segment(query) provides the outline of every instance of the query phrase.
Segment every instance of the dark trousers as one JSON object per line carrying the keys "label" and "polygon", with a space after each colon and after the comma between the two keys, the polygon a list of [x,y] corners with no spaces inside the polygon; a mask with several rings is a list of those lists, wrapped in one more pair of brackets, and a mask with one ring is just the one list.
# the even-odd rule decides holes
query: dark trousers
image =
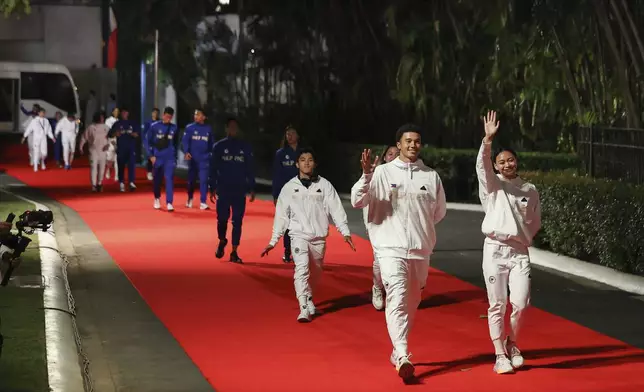
{"label": "dark trousers", "polygon": [[188,199],[192,200],[194,192],[195,184],[198,177],[199,181],[200,197],[200,203],[206,203],[208,192],[209,162],[207,157],[200,160],[193,158],[187,162],[189,162],[187,186]]}
{"label": "dark trousers", "polygon": [[161,183],[165,178],[166,199],[166,203],[173,204],[174,182],[174,174],[176,166],[176,162],[174,158],[162,159],[157,158],[153,168],[153,190],[155,199],[159,199],[161,195]]}
{"label": "dark trousers", "polygon": [[245,192],[227,192],[217,191],[217,198],[216,208],[217,214],[217,227],[219,240],[226,240],[227,228],[227,224],[232,212],[232,218],[231,222],[232,226],[232,246],[239,246],[242,230],[242,221],[245,213],[246,201],[246,196]]}
{"label": "dark trousers", "polygon": [[125,183],[125,169],[127,164],[128,174],[128,182],[133,183],[135,182],[136,171],[135,173],[136,166],[135,153],[134,149],[122,151],[117,150],[118,174],[119,179],[121,183]]}
{"label": "dark trousers", "polygon": [[62,155],[63,151],[62,142],[62,134],[57,137],[55,142],[54,145],[54,159],[56,163],[60,163],[64,161]]}

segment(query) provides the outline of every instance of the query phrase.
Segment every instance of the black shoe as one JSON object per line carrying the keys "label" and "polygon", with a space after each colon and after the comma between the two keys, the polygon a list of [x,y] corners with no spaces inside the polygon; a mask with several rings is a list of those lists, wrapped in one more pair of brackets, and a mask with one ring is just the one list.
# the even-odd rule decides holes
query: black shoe
{"label": "black shoe", "polygon": [[232,251],[230,255],[230,262],[241,264],[243,264],[243,262],[241,258],[240,259],[236,251]]}
{"label": "black shoe", "polygon": [[102,192],[103,188],[102,189],[102,185],[98,185],[97,187],[97,191],[100,192]]}
{"label": "black shoe", "polygon": [[92,192],[96,193],[97,191],[98,193],[98,188],[97,186],[93,186],[92,188]]}
{"label": "black shoe", "polygon": [[227,240],[220,240],[215,256],[216,256],[216,258],[220,259],[224,256],[225,250],[225,248],[227,244]]}

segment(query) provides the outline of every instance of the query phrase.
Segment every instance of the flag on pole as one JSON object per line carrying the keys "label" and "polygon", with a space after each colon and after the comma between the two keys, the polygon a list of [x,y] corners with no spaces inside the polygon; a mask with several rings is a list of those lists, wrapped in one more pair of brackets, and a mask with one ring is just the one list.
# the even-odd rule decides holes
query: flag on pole
{"label": "flag on pole", "polygon": [[112,69],[116,67],[117,59],[117,38],[118,28],[115,16],[113,10],[111,3],[109,9],[109,34],[107,46],[107,68]]}

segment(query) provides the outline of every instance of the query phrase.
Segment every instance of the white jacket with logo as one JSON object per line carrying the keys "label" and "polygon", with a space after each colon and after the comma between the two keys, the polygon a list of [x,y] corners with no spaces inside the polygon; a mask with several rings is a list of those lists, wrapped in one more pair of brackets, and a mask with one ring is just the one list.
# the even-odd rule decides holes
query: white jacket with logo
{"label": "white jacket with logo", "polygon": [[55,137],[59,137],[60,134],[62,134],[62,140],[67,141],[74,141],[78,133],[78,126],[76,121],[70,121],[66,116],[57,122],[54,134],[55,134]]}
{"label": "white jacket with logo", "polygon": [[512,245],[513,243],[529,247],[541,226],[541,216],[539,194],[534,185],[517,177],[511,180],[504,179],[501,175],[494,172],[491,156],[491,143],[482,143],[477,157],[476,170],[479,183],[479,197],[485,212],[485,217],[482,224],[482,232],[490,239],[502,243]]}
{"label": "white jacket with logo", "polygon": [[351,201],[354,208],[368,208],[367,219],[367,228],[372,245],[378,258],[388,257],[427,260],[432,253],[436,243],[435,225],[443,219],[446,214],[446,200],[441,180],[438,173],[419,160],[413,163],[406,163],[398,158],[386,164],[379,165],[371,174],[363,175],[353,187],[351,193]]}
{"label": "white jacket with logo", "polygon": [[343,236],[350,236],[347,216],[338,193],[329,181],[322,177],[307,188],[303,185],[298,177],[294,177],[283,186],[277,201],[272,236],[269,244],[274,247],[287,229],[291,237],[312,241],[322,240],[327,237],[329,232],[330,218]]}

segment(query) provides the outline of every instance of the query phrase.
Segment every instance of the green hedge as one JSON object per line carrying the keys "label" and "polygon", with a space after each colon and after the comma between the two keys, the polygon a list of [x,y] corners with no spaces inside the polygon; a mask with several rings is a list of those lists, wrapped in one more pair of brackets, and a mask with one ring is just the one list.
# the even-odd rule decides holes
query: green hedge
{"label": "green hedge", "polygon": [[[582,166],[578,156],[571,154],[519,153],[519,168],[522,176],[537,185],[542,201],[542,228],[535,240],[535,246],[575,258],[600,264],[625,272],[644,275],[644,186],[634,186],[614,181],[594,179],[580,175]],[[448,201],[478,203],[478,184],[475,171],[476,150],[437,149],[429,147],[424,149],[422,157],[425,163],[439,172],[444,185]],[[320,173],[331,181],[340,192],[348,192],[361,173],[359,161],[363,148],[370,148],[376,153],[382,154],[385,146],[335,144],[320,143],[314,146],[318,155]],[[270,177],[270,166],[277,146],[273,139],[265,138],[255,144],[259,175]]]}
{"label": "green hedge", "polygon": [[[478,183],[475,171],[475,163],[478,150],[437,149],[427,146],[423,151],[421,157],[426,164],[436,170],[441,176],[448,200],[452,202],[478,202]],[[347,192],[353,184],[361,175],[361,170],[359,162],[362,150],[368,147],[380,155],[383,151],[385,146],[361,145],[335,145],[326,149],[321,155],[320,164],[320,173],[331,181],[340,192]],[[519,153],[519,166],[521,171],[548,171],[572,169],[576,171],[581,169],[581,162],[577,156],[572,154],[534,153]]]}
{"label": "green hedge", "polygon": [[579,259],[596,263],[624,272],[644,275],[644,186],[636,186],[614,181],[575,176],[568,172],[553,172],[549,173],[524,173],[523,177],[534,183],[539,191],[542,204],[542,228],[535,241],[536,246]]}

